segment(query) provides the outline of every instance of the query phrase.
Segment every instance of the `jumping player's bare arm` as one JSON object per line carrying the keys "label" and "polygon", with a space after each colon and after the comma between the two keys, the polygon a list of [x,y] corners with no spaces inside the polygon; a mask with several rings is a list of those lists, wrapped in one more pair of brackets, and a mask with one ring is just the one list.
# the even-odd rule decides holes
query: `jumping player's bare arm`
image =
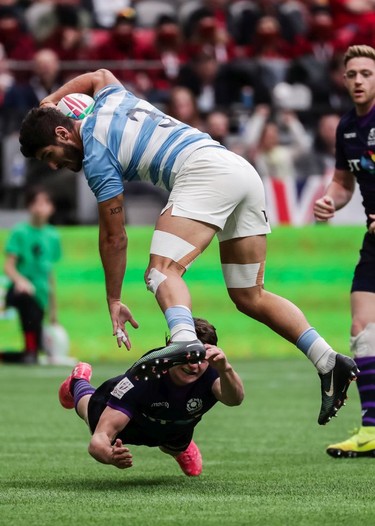
{"label": "jumping player's bare arm", "polygon": [[121,303],[121,290],[126,267],[127,249],[127,236],[125,230],[125,222],[123,206],[123,195],[121,194],[113,198],[98,204],[99,220],[99,249],[105,275],[107,301],[113,328],[113,335],[118,335],[118,331],[123,331],[125,338],[117,336],[117,343],[120,348],[123,342],[129,350],[131,345],[125,326],[125,322],[130,322],[133,327],[137,328],[138,324],[134,319],[130,311],[125,305]]}
{"label": "jumping player's bare arm", "polygon": [[206,359],[212,367],[218,371],[219,376],[212,385],[212,391],[217,400],[228,406],[233,406],[240,405],[244,398],[244,388],[241,380],[238,374],[234,370],[228,361],[223,351],[219,348],[213,345],[205,344],[206,352]]}
{"label": "jumping player's bare arm", "polygon": [[97,461],[104,464],[111,464],[120,469],[132,467],[132,456],[128,448],[122,445],[121,439],[117,439],[112,443],[119,432],[123,430],[130,420],[128,416],[121,412],[108,407],[106,407],[101,416],[91,439],[88,449],[89,454]]}
{"label": "jumping player's bare arm", "polygon": [[314,214],[317,221],[324,222],[334,217],[335,211],[339,210],[345,206],[351,199],[355,188],[355,176],[348,170],[340,170],[336,169],[332,180],[328,187],[324,196],[316,201],[314,207]]}
{"label": "jumping player's bare arm", "polygon": [[83,93],[91,96],[92,97],[104,87],[110,84],[117,84],[121,85],[120,81],[108,70],[104,69],[100,69],[94,72],[89,72],[76,77],[66,83],[57,90],[43,99],[40,103],[40,106],[56,106],[61,99],[65,96],[72,93]]}

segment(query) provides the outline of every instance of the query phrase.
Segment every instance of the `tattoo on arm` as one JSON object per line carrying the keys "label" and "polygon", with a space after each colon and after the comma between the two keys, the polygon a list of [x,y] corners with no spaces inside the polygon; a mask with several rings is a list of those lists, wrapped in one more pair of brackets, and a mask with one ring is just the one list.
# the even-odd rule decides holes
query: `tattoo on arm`
{"label": "tattoo on arm", "polygon": [[119,207],[111,208],[110,209],[110,215],[112,215],[117,214],[122,212],[122,206],[117,206]]}

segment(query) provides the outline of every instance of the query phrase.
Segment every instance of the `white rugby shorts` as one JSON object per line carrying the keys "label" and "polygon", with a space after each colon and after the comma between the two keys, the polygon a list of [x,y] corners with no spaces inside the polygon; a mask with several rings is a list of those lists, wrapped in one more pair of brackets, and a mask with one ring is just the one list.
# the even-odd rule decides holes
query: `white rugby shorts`
{"label": "white rugby shorts", "polygon": [[172,190],[167,204],[161,213],[172,206],[172,215],[202,221],[216,226],[221,229],[217,234],[219,241],[270,233],[270,228],[266,212],[264,188],[259,175],[252,165],[238,155],[223,148],[213,147],[204,147],[192,153],[176,174],[172,170],[171,181],[174,177]]}

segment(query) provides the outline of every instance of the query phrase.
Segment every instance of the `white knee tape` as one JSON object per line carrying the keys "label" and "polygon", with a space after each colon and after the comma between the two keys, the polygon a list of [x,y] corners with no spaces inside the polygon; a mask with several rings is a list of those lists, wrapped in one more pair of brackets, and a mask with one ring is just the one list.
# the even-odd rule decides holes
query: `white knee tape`
{"label": "white knee tape", "polygon": [[375,323],[369,323],[364,330],[360,332],[357,336],[350,338],[350,347],[355,357],[360,358],[372,356],[375,356]]}
{"label": "white knee tape", "polygon": [[156,255],[168,258],[181,265],[186,268],[188,268],[200,253],[199,249],[198,249],[188,242],[181,238],[173,234],[155,229],[151,244],[150,253]]}
{"label": "white knee tape", "polygon": [[246,288],[253,287],[257,285],[263,285],[264,281],[264,261],[263,263],[245,264],[222,264],[222,270],[227,288]]}
{"label": "white knee tape", "polygon": [[147,277],[146,285],[148,290],[150,291],[154,294],[156,294],[158,288],[161,283],[167,279],[167,276],[161,272],[154,268],[151,268]]}

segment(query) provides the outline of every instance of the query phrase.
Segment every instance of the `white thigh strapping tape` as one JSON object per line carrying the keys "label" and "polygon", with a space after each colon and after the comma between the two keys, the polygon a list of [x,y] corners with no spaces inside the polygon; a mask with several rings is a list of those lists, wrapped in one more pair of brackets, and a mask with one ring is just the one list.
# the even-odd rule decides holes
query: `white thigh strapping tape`
{"label": "white thigh strapping tape", "polygon": [[263,284],[263,272],[262,272],[264,265],[260,263],[256,263],[252,264],[222,264],[222,269],[227,288],[246,288],[253,287],[257,285]]}

